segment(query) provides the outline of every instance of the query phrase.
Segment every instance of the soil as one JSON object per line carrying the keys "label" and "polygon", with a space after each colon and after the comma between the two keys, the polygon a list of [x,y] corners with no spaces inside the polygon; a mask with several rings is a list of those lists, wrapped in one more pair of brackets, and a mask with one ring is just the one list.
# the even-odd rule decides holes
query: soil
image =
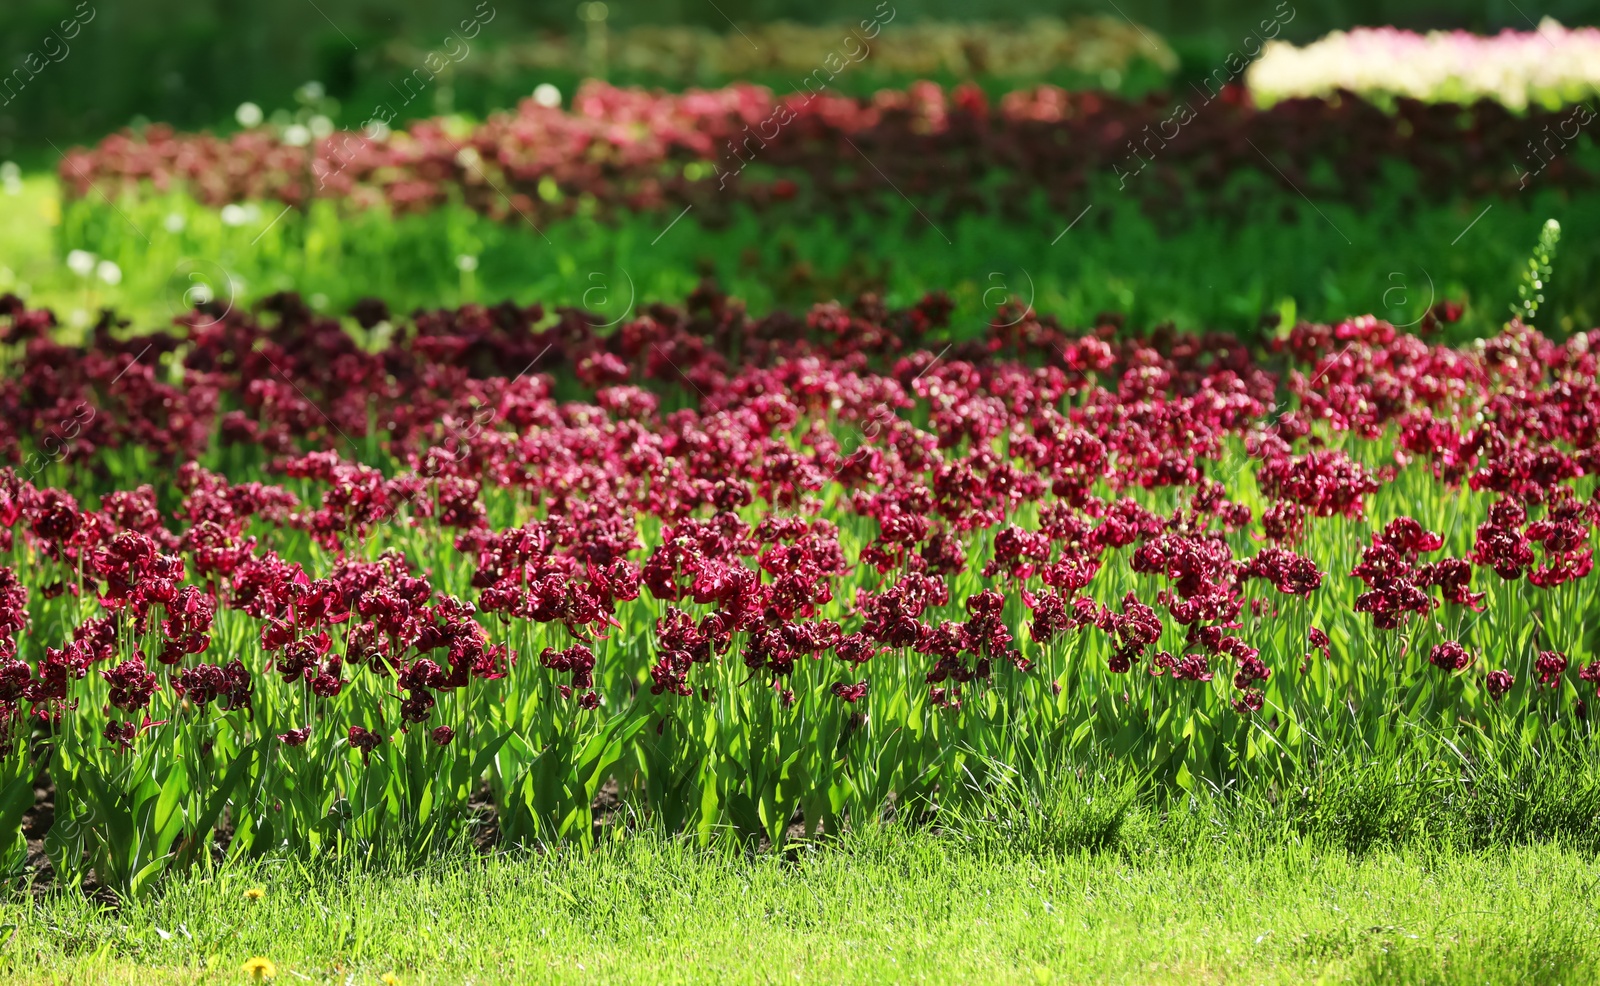
{"label": "soil", "polygon": [[55,885],[54,870],[44,850],[44,837],[55,821],[54,785],[46,778],[43,786],[36,786],[34,805],[24,813],[21,828],[27,844],[26,870],[33,877],[32,884],[35,893],[41,893]]}

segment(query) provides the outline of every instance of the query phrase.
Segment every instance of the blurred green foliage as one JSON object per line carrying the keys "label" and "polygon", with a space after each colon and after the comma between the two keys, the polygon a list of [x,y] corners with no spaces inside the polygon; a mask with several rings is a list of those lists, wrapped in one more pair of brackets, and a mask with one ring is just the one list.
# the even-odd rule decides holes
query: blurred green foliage
{"label": "blurred green foliage", "polygon": [[[1263,316],[1333,320],[1371,312],[1400,326],[1416,326],[1432,302],[1465,302],[1466,317],[1448,330],[1453,339],[1491,334],[1501,327],[1546,218],[1557,218],[1565,231],[1557,276],[1543,286],[1538,327],[1557,338],[1600,322],[1600,199],[1537,189],[1483,211],[1476,200],[1416,208],[1384,194],[1364,208],[1329,202],[1314,206],[1286,193],[1263,190],[1251,203],[1263,222],[1162,224],[1108,193],[1074,222],[1039,203],[1028,222],[973,214],[933,226],[899,198],[874,202],[843,222],[778,212],[739,212],[731,223],[713,229],[688,216],[643,212],[609,224],[580,216],[533,230],[525,222],[497,223],[457,204],[419,215],[392,217],[383,209],[349,212],[324,199],[305,212],[260,205],[233,208],[229,218],[180,194],[123,200],[115,210],[93,196],[65,206],[55,255],[45,258],[0,240],[0,287],[54,308],[66,324],[83,328],[101,306],[112,306],[142,329],[162,324],[189,307],[198,288],[226,303],[248,305],[272,291],[297,290],[321,311],[344,312],[358,297],[379,296],[401,311],[479,301],[582,305],[606,319],[622,319],[649,302],[682,300],[707,276],[760,313],[875,292],[894,305],[910,305],[926,292],[946,290],[955,304],[954,333],[963,337],[980,336],[1000,303],[1021,300],[1071,326],[1091,325],[1101,312],[1120,312],[1141,329],[1169,321],[1186,330],[1218,329],[1249,338],[1263,331]],[[75,248],[116,264],[123,275],[115,286],[68,271],[64,253]]]}
{"label": "blurred green foliage", "polygon": [[[592,26],[581,22],[570,0],[65,0],[5,0],[0,5],[0,66],[11,89],[0,89],[0,156],[40,164],[55,154],[51,145],[92,138],[139,120],[164,121],[186,128],[224,125],[240,102],[255,101],[267,109],[290,105],[296,87],[313,78],[344,103],[368,104],[395,84],[394,47],[433,51],[476,14],[486,23],[471,44],[492,52],[549,32],[586,35]],[[899,22],[990,20],[1018,24],[1034,17],[1117,16],[1131,18],[1171,44],[1181,63],[1174,83],[1205,75],[1277,12],[1266,0],[1013,0],[988,0],[980,6],[951,0],[889,0]],[[1294,14],[1280,36],[1302,43],[1336,27],[1390,22],[1402,27],[1532,28],[1511,0],[1285,0]],[[811,24],[854,23],[873,14],[876,5],[859,0],[612,0],[605,25],[613,33],[643,25],[682,24],[733,35],[732,22],[747,26],[785,20]],[[424,114],[449,109],[478,113],[510,102],[547,80],[570,92],[577,75],[553,72],[548,79],[507,75],[435,90]],[[1572,25],[1600,17],[1600,0],[1548,0],[1535,11]],[[651,83],[650,72],[613,73],[613,81]],[[61,23],[77,17],[83,22],[74,37],[63,40]]]}

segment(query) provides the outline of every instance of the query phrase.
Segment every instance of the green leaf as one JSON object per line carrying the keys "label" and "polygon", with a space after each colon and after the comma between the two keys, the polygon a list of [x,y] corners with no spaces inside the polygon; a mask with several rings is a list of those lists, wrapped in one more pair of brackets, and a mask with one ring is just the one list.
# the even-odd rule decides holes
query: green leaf
{"label": "green leaf", "polygon": [[0,832],[7,832],[20,827],[23,816],[34,803],[35,797],[31,772],[25,772],[0,789]]}
{"label": "green leaf", "polygon": [[[161,787],[154,813],[153,826],[158,842],[167,844],[176,833],[176,828],[181,827],[182,817],[175,812],[185,792],[187,778],[183,770],[173,769],[168,775]],[[172,830],[172,835],[168,835],[169,830]]]}
{"label": "green leaf", "polygon": [[195,822],[193,831],[197,840],[206,840],[215,826],[234,789],[238,787],[253,763],[261,741],[257,741],[244,749],[236,756],[224,777],[222,784],[213,791]]}

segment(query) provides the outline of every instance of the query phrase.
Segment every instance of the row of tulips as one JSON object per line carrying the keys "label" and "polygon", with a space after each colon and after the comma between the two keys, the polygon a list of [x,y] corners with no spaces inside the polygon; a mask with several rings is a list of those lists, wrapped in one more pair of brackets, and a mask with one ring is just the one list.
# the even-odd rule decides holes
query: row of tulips
{"label": "row of tulips", "polygon": [[[1172,95],[1134,100],[1045,86],[1011,92],[993,103],[974,85],[947,90],[926,81],[859,101],[822,88],[782,95],[748,84],[674,95],[586,82],[569,111],[531,99],[466,130],[446,120],[423,121],[390,135],[383,125],[294,142],[266,127],[222,137],[179,134],[161,126],[107,136],[98,146],[67,152],[58,170],[71,195],[95,198],[177,188],[214,207],[266,199],[303,207],[314,198],[415,213],[459,201],[489,217],[538,224],[583,210],[700,210],[699,217],[726,215],[737,202],[764,209],[797,199],[809,210],[848,212],[874,196],[908,194],[933,216],[981,210],[1024,213],[1041,200],[1064,216],[1079,213],[1097,188],[1129,193],[1148,209],[1247,207],[1262,183],[1286,193],[1361,202],[1398,165],[1425,176],[1415,195],[1510,194],[1525,186],[1534,165],[1528,148],[1539,148],[1538,181],[1562,188],[1591,188],[1595,175],[1587,132],[1557,112],[1534,110],[1518,116],[1492,100],[1464,106],[1402,100],[1392,113],[1347,92],[1330,99],[1290,99],[1256,109],[1240,86],[1226,79]],[[1256,182],[1230,199],[1224,186],[1243,174]]]}
{"label": "row of tulips", "polygon": [[1181,787],[1258,775],[1285,778],[1329,758],[1424,747],[1486,757],[1499,745],[1582,744],[1600,667],[1589,622],[1600,411],[1594,330],[1557,344],[1520,322],[1465,349],[1433,345],[1372,318],[1284,327],[1268,353],[1220,336],[1064,329],[1048,316],[1007,307],[981,340],[933,349],[949,306],[937,295],[899,311],[872,299],[756,318],[707,289],[605,332],[581,311],[472,306],[399,318],[370,301],[343,324],[278,295],[256,313],[193,311],[175,332],[128,336],[108,316],[83,344],[60,342],[52,314],[0,297],[1,417],[0,567],[0,831],[13,831],[46,775],[57,793],[45,849],[58,872],[141,891],[168,867],[213,852],[322,851],[390,839],[420,852],[461,832],[486,792],[505,840],[592,840],[605,784],[673,830],[773,841],[869,821],[891,803],[906,811],[975,798],[1019,772],[1108,757]]}

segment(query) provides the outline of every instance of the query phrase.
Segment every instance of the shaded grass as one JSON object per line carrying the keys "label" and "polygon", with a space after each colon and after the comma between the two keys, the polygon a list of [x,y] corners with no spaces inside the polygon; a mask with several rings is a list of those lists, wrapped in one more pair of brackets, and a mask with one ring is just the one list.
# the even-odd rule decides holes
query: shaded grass
{"label": "shaded grass", "polygon": [[1202,780],[1187,792],[1104,757],[1089,765],[1065,761],[1028,763],[1020,771],[990,762],[988,774],[998,779],[938,812],[938,826],[976,852],[1044,856],[1111,851],[1136,860],[1153,854],[1188,860],[1181,847],[1206,846],[1269,857],[1284,845],[1311,845],[1352,855],[1415,850],[1450,853],[1476,853],[1550,843],[1600,857],[1600,774],[1586,745],[1539,744],[1523,747],[1489,743],[1475,758],[1429,756],[1419,746],[1365,758],[1354,748],[1331,760],[1280,773],[1269,770],[1239,773],[1223,787]]}

